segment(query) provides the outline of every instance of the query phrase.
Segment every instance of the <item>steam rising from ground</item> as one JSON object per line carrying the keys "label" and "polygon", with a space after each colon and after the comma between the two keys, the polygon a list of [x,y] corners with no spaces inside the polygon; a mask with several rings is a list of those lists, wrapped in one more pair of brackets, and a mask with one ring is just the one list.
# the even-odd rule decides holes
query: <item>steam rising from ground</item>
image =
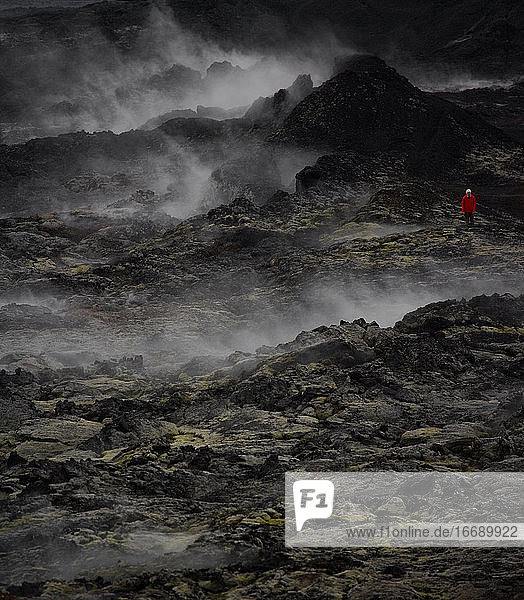
{"label": "steam rising from ground", "polygon": [[495,277],[491,279],[466,281],[461,283],[453,282],[440,286],[425,284],[421,282],[395,281],[385,282],[381,285],[367,285],[361,281],[355,281],[352,285],[342,284],[337,289],[312,286],[302,300],[300,306],[294,307],[295,318],[285,318],[275,313],[273,321],[261,323],[259,327],[231,332],[225,339],[224,350],[228,348],[252,352],[262,345],[273,345],[291,340],[301,331],[309,330],[322,325],[338,323],[340,320],[351,321],[362,318],[369,322],[375,321],[382,327],[391,327],[407,313],[427,304],[453,298],[470,298],[478,294],[507,293],[519,294],[519,286],[513,283]]}
{"label": "steam rising from ground", "polygon": [[[235,321],[227,321],[227,304],[216,314],[217,307],[166,305],[162,309],[163,317],[145,318],[141,327],[135,323],[128,332],[125,317],[118,328],[93,317],[81,327],[43,330],[36,335],[33,330],[17,330],[16,340],[11,338],[8,355],[5,347],[0,353],[0,366],[12,369],[16,366],[27,368],[60,367],[77,365],[86,367],[96,360],[107,360],[140,354],[144,356],[146,368],[171,373],[193,358],[200,356],[224,357],[236,351],[252,352],[264,345],[272,346],[292,340],[298,333],[318,326],[363,318],[369,322],[375,321],[382,327],[392,326],[407,313],[429,303],[454,298],[468,298],[483,293],[520,293],[517,283],[494,277],[493,278],[434,285],[411,281],[385,281],[378,285],[368,285],[362,281],[346,282],[330,288],[312,285],[299,301],[285,307],[285,301],[281,307],[278,300],[263,312],[254,311]],[[49,308],[54,313],[62,314],[67,302],[49,297],[28,297],[19,299],[29,305]],[[0,305],[5,307],[7,300],[2,300]],[[130,298],[128,303],[133,304],[136,299]]]}
{"label": "steam rising from ground", "polygon": [[[120,132],[132,129],[161,114],[178,109],[195,109],[199,105],[228,109],[247,106],[260,96],[267,96],[284,87],[288,87],[300,73],[310,73],[318,84],[330,75],[334,56],[351,52],[348,48],[341,46],[332,35],[326,34],[308,41],[307,49],[297,49],[296,54],[272,55],[249,54],[232,49],[225,49],[181,27],[168,9],[154,6],[145,27],[139,32],[121,32],[133,36],[133,49],[124,50],[108,40],[102,32],[95,35],[90,31],[87,39],[78,41],[78,47],[65,49],[60,43],[47,40],[35,49],[18,57],[23,69],[15,65],[3,73],[12,88],[6,102],[25,107],[23,113],[14,122],[1,124],[6,142],[11,143],[34,137],[80,130],[92,131],[105,130]],[[27,121],[21,130],[20,121]],[[205,70],[217,62],[209,72]]]}

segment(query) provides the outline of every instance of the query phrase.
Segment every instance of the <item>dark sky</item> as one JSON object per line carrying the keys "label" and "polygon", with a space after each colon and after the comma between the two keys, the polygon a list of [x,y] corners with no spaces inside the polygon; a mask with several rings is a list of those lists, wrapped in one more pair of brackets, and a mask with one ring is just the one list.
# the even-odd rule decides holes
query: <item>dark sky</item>
{"label": "dark sky", "polygon": [[102,0],[0,0],[0,14],[5,11],[16,9],[17,14],[20,14],[24,12],[30,12],[35,9],[40,10],[47,7],[76,7],[97,2]]}

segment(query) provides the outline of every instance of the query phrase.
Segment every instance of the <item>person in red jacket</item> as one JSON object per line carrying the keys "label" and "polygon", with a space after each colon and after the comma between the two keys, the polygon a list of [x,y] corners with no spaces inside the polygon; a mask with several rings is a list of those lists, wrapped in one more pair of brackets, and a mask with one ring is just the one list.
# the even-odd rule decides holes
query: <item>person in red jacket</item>
{"label": "person in red jacket", "polygon": [[467,189],[465,194],[462,199],[462,210],[467,226],[473,226],[474,222],[474,213],[476,210],[476,199],[474,195],[472,195],[471,189]]}

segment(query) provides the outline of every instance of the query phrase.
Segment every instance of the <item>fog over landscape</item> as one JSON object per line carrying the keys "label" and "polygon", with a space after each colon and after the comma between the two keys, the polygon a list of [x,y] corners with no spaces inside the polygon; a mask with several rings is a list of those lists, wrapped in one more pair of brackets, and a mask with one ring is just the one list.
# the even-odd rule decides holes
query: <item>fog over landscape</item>
{"label": "fog over landscape", "polygon": [[517,1],[445,1],[186,0],[4,1],[0,7],[0,600],[49,599],[263,599],[296,598],[516,600],[523,586],[521,548],[294,549],[284,546],[284,473],[291,471],[472,471],[523,472],[523,227],[522,12]]}
{"label": "fog over landscape", "polygon": [[[291,85],[300,73],[309,73],[317,86],[333,74],[337,58],[349,56],[364,49],[343,40],[325,26],[310,32],[307,38],[261,50],[231,45],[205,36],[183,25],[177,18],[177,8],[171,9],[166,2],[156,2],[143,10],[143,23],[122,28],[117,34],[132,37],[132,42],[114,42],[105,25],[89,19],[89,34],[79,35],[72,44],[60,38],[59,32],[46,31],[42,21],[47,13],[35,11],[35,23],[30,20],[31,11],[26,16],[30,26],[18,31],[16,25],[24,16],[12,17],[15,28],[5,28],[1,35],[5,65],[0,70],[6,87],[2,97],[5,108],[0,126],[8,143],[84,129],[88,131],[112,130],[117,133],[136,128],[163,114],[178,110],[193,111],[196,116],[198,106],[223,109],[222,119],[232,109],[231,116],[242,116],[251,103],[260,96],[266,96]],[[515,72],[497,72],[490,76],[478,77],[467,64],[452,69],[441,63],[422,69],[409,54],[398,56],[390,50],[394,65],[420,87],[431,91],[442,90],[456,91],[476,87],[509,86],[519,79]],[[76,3],[64,2],[49,6],[72,6]],[[95,2],[84,9],[88,18],[88,10],[97,8]],[[34,33],[34,39],[28,40],[28,31]],[[123,11],[128,3],[120,2]]]}
{"label": "fog over landscape", "polygon": [[[5,141],[18,142],[29,138],[80,130],[92,131],[111,130],[117,133],[140,127],[150,120],[170,111],[185,110],[197,115],[197,106],[216,108],[214,116],[222,110],[224,119],[229,109],[234,109],[232,116],[242,116],[254,100],[290,86],[300,73],[309,73],[317,85],[332,74],[335,57],[347,55],[352,52],[328,32],[319,32],[305,45],[292,50],[259,52],[232,48],[228,50],[181,25],[168,7],[162,3],[152,7],[134,41],[132,49],[115,47],[100,28],[94,27],[89,36],[79,40],[73,48],[64,47],[59,40],[38,40],[36,48],[16,47],[21,38],[8,32],[3,34],[3,44],[12,49],[17,70],[3,68],[8,90],[4,96],[17,120],[3,123]],[[22,103],[30,118],[25,122],[16,113]]]}

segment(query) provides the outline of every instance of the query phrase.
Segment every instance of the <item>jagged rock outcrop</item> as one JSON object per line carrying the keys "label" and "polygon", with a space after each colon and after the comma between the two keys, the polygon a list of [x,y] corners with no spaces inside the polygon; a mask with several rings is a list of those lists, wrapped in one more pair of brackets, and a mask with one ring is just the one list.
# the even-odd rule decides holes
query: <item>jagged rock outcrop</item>
{"label": "jagged rock outcrop", "polygon": [[282,122],[289,114],[297,104],[310,94],[313,90],[313,83],[309,75],[300,75],[288,89],[281,89],[271,97],[261,97],[253,103],[249,110],[245,113],[244,118],[250,120],[255,126],[259,127],[270,124],[275,125]]}
{"label": "jagged rock outcrop", "polygon": [[202,78],[200,72],[183,65],[175,64],[168,69],[160,73],[155,74],[146,81],[145,85],[160,91],[168,91],[177,95],[185,92],[185,88],[197,88],[201,83]]}
{"label": "jagged rock outcrop", "polygon": [[297,173],[295,177],[296,183],[296,193],[302,193],[315,186],[323,179],[324,173],[320,168],[311,166],[307,166],[298,173]]}
{"label": "jagged rock outcrop", "polygon": [[511,153],[516,151],[515,145],[499,131],[478,118],[454,105],[419,90],[380,59],[368,56],[356,56],[345,64],[345,70],[325,83],[299,103],[278,129],[267,137],[270,143],[287,144],[341,153],[351,151],[364,155],[377,154],[402,160],[407,172],[414,175],[444,179],[467,169],[475,154],[488,154],[490,148],[494,151]]}
{"label": "jagged rock outcrop", "polygon": [[205,80],[210,84],[217,79],[222,82],[229,79],[240,78],[247,72],[239,66],[235,65],[228,61],[222,61],[220,62],[216,61],[207,68]]}

